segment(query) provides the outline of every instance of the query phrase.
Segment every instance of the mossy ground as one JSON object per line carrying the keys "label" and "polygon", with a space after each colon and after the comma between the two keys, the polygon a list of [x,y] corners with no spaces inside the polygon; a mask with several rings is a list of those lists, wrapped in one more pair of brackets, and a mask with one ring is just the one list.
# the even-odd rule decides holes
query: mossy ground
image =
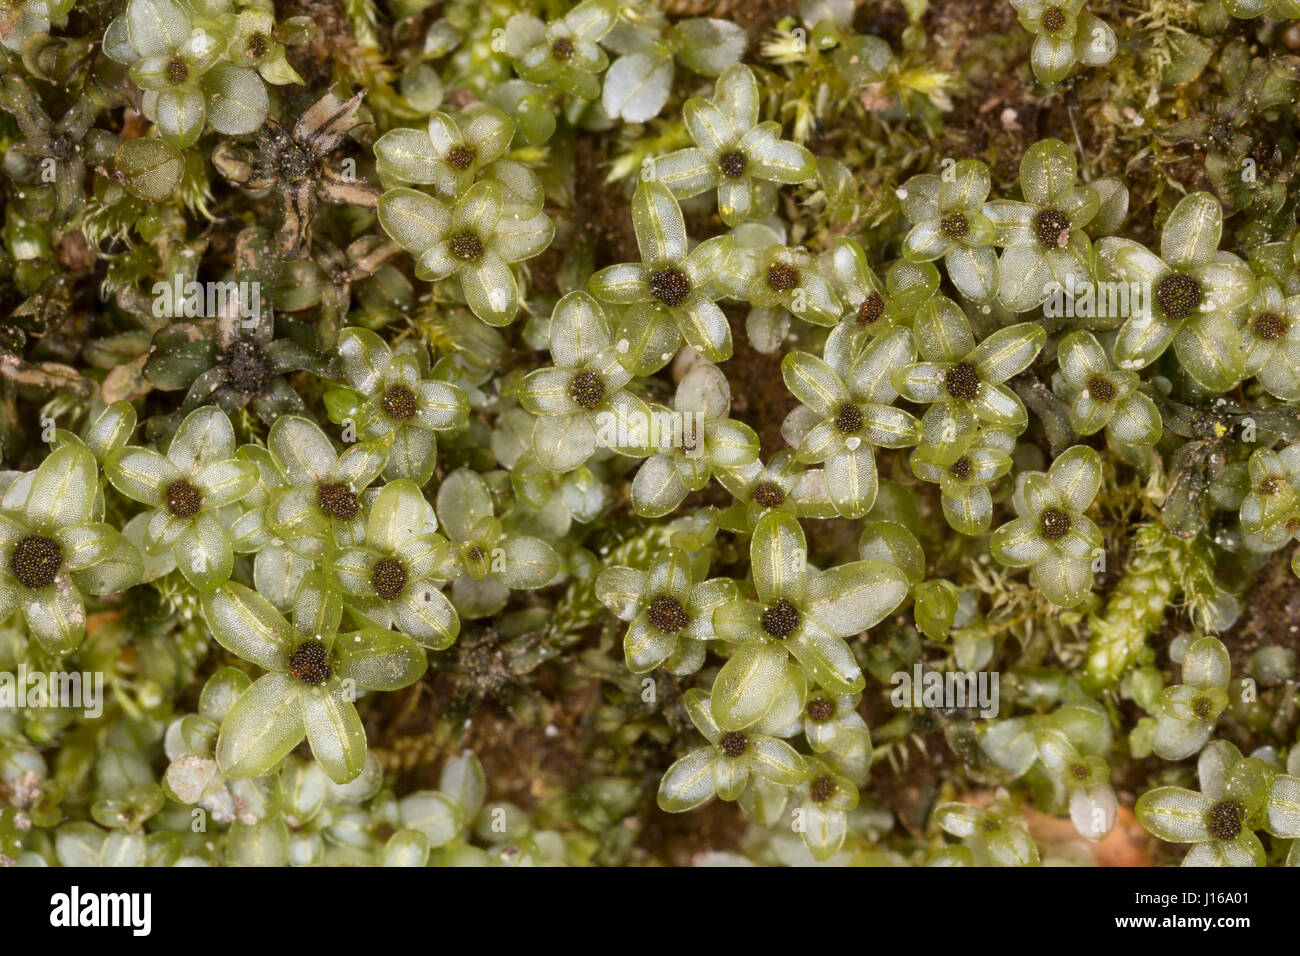
{"label": "mossy ground", "polygon": [[[941,130],[894,151],[895,167],[873,170],[863,192],[880,193],[945,156],[983,158],[993,171],[995,192],[1003,192],[1017,180],[1020,157],[1033,142],[1056,136],[1077,147],[1087,177],[1122,176],[1133,195],[1126,236],[1151,243],[1169,204],[1185,192],[1209,188],[1203,149],[1160,145],[1134,108],[1153,116],[1196,116],[1225,92],[1212,63],[1194,83],[1164,90],[1134,47],[1123,49],[1115,67],[1128,72],[1127,102],[1107,102],[1109,87],[1087,71],[1055,91],[1036,86],[1028,72],[1028,42],[1006,0],[930,0],[923,19],[927,63],[958,78]],[[601,680],[561,680],[555,665],[545,664],[525,678],[530,693],[547,701],[550,716],[545,726],[525,725],[492,696],[452,729],[445,718],[462,679],[438,670],[369,711],[367,731],[374,748],[395,775],[398,792],[433,786],[443,757],[465,746],[477,752],[500,796],[529,809],[578,785],[592,774],[593,720],[606,695]],[[596,267],[638,259],[626,187],[605,178],[621,144],[607,135],[582,136],[574,153],[573,179],[581,194],[568,227],[530,268],[537,293],[559,295],[563,263],[581,247],[591,252]],[[933,805],[967,772],[951,741],[973,733],[974,721],[959,715],[918,715],[906,738],[874,767],[870,794],[913,839],[922,839]],[[625,821],[639,829],[630,860],[688,863],[701,849],[739,849],[746,823],[736,804],[716,801],[691,814],[667,815],[654,808],[653,786],[674,755],[672,746],[642,753],[645,788],[640,810]],[[1241,620],[1222,637],[1232,654],[1234,673],[1248,673],[1251,654],[1262,645],[1300,646],[1300,586],[1283,556],[1275,556],[1245,597]],[[780,425],[795,403],[781,380],[780,355],[759,354],[747,341],[743,308],[727,307],[736,349],[726,368],[734,396],[733,411],[759,433],[764,461],[781,446]],[[1115,782],[1123,808],[1117,832],[1094,851],[1098,863],[1147,866],[1178,857],[1142,832],[1128,808],[1165,762],[1154,757],[1115,765]],[[746,28],[756,49],[790,10],[784,3],[676,0],[665,7],[669,14],[726,17]],[[1108,22],[1141,32],[1143,24],[1193,28],[1197,5],[1160,2],[1141,13],[1125,3],[1101,2],[1089,8]],[[854,26],[900,47],[909,19],[901,2],[861,3]],[[881,129],[847,122],[806,143],[816,154],[891,149],[871,140]],[[311,13],[324,26],[310,52],[318,61],[343,54],[331,45],[347,33],[338,3],[298,0],[290,6]],[[934,489],[909,478],[902,453],[881,452],[880,472],[910,484],[926,522],[941,521]],[[889,686],[871,678],[859,711],[874,730],[898,716],[888,701]],[[1168,642],[1192,626],[1183,609],[1175,608],[1151,643],[1166,668]],[[847,522],[841,536],[834,521],[818,523],[818,547],[829,553],[855,550]],[[1217,48],[1240,38],[1259,50],[1253,22],[1231,21]],[[689,218],[692,235],[702,238],[724,230],[714,212]],[[1112,562],[1097,587],[1103,597],[1125,568],[1127,541],[1120,535],[1120,560]],[[726,505],[728,498],[716,485],[687,503]],[[1030,827],[1039,838],[1066,840],[1044,816]],[[1300,33],[1292,29],[1279,39],[1281,48],[1300,48]],[[1134,721],[1141,712],[1128,700],[1115,704]],[[583,646],[595,646],[602,625],[592,625]],[[1279,731],[1285,741],[1295,734],[1295,715]],[[1084,640],[1076,635],[1069,656],[1077,658]],[[1135,474],[1121,464],[1119,485]]]}

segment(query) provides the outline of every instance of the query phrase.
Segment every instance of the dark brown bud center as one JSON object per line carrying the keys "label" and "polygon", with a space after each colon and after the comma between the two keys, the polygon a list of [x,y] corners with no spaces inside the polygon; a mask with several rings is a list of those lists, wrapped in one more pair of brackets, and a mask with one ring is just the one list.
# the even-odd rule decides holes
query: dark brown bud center
{"label": "dark brown bud center", "polygon": [[381,402],[382,407],[386,415],[395,420],[404,420],[409,418],[417,412],[416,398],[412,390],[404,385],[396,385],[386,391]]}
{"label": "dark brown bud center", "polygon": [[1275,340],[1282,337],[1288,330],[1288,324],[1279,314],[1269,312],[1259,315],[1254,319],[1252,328],[1255,335],[1263,340]]}
{"label": "dark brown bud center", "polygon": [[1204,720],[1209,718],[1211,711],[1211,701],[1206,697],[1200,697],[1195,700],[1193,704],[1193,713],[1200,719]]}
{"label": "dark brown bud center", "polygon": [[808,715],[811,719],[817,722],[822,722],[829,721],[834,716],[835,710],[833,704],[822,696],[811,701],[807,706]]}
{"label": "dark brown bud center", "polygon": [[267,40],[264,34],[257,32],[250,37],[246,48],[248,56],[254,59],[259,59],[266,55],[268,48]]}
{"label": "dark brown bud center", "polygon": [[170,83],[178,86],[183,84],[187,81],[189,73],[188,67],[184,60],[180,57],[176,56],[169,61],[166,68],[167,76]]}
{"label": "dark brown bud center", "polygon": [[562,62],[566,62],[571,59],[574,54],[575,49],[571,40],[564,38],[560,38],[553,43],[552,48],[552,55],[554,59]]}
{"label": "dark brown bud center", "polygon": [[816,803],[824,803],[831,799],[837,791],[837,786],[833,777],[829,775],[823,774],[814,779],[810,786],[809,795],[811,800]]}
{"label": "dark brown bud center", "polygon": [[407,582],[407,573],[405,567],[396,559],[390,557],[381,559],[375,564],[372,574],[372,583],[375,591],[379,597],[385,600],[394,600],[402,594]]}
{"label": "dark brown bud center", "polygon": [[1061,510],[1053,508],[1048,508],[1043,511],[1040,518],[1042,533],[1047,539],[1056,540],[1062,538],[1070,530],[1071,524],[1069,516]]}
{"label": "dark brown bud center", "polygon": [[747,167],[747,158],[744,153],[733,151],[722,155],[719,160],[719,166],[724,175],[730,178],[737,178],[743,175]]}
{"label": "dark brown bud center", "polygon": [[1052,6],[1046,9],[1042,16],[1041,21],[1044,28],[1047,32],[1052,33],[1058,32],[1064,27],[1066,20],[1063,10],[1057,6]]}
{"label": "dark brown bud center", "polygon": [[1045,249],[1050,250],[1063,247],[1068,243],[1070,224],[1069,219],[1062,213],[1054,209],[1046,209],[1039,213],[1035,220],[1035,232],[1040,243]]}
{"label": "dark brown bud center", "polygon": [[166,490],[165,495],[168,510],[176,517],[186,519],[194,517],[200,510],[202,499],[198,491],[190,484],[183,480],[178,480],[169,485]]}
{"label": "dark brown bud center", "polygon": [[1260,491],[1263,495],[1270,496],[1277,494],[1282,490],[1283,484],[1283,480],[1281,476],[1274,475],[1263,480],[1260,484]]}
{"label": "dark brown bud center", "polygon": [[248,342],[238,341],[233,344],[226,355],[227,377],[231,384],[245,394],[256,392],[263,387],[269,377],[269,371],[265,358],[257,347]]}
{"label": "dark brown bud center", "polygon": [[450,244],[453,256],[465,262],[480,260],[484,253],[484,248],[481,240],[476,234],[470,231],[465,231],[452,238]]}
{"label": "dark brown bud center", "polygon": [[762,628],[769,634],[775,637],[784,639],[794,632],[800,622],[800,615],[797,609],[786,599],[781,599],[763,611],[760,621]]}
{"label": "dark brown bud center", "polygon": [[654,273],[651,277],[649,283],[652,294],[669,307],[675,307],[685,301],[691,290],[689,279],[681,272],[675,269],[668,269]]}
{"label": "dark brown bud center", "polygon": [[43,588],[53,583],[62,564],[62,554],[60,545],[52,539],[37,535],[30,535],[19,540],[11,556],[10,569],[16,579],[27,588],[35,590]]}
{"label": "dark brown bud center", "polygon": [[795,288],[799,283],[800,273],[794,266],[783,262],[775,262],[770,265],[767,274],[767,281],[770,288],[779,293],[787,292]]}
{"label": "dark brown bud center", "polygon": [[1243,805],[1236,801],[1223,801],[1214,805],[1209,812],[1208,828],[1214,837],[1219,840],[1226,841],[1233,840],[1241,833],[1244,810]]}
{"label": "dark brown bud center", "polygon": [[1193,277],[1184,273],[1173,272],[1161,279],[1156,289],[1156,300],[1168,318],[1175,320],[1186,319],[1202,302],[1202,291],[1200,283]]}
{"label": "dark brown bud center", "polygon": [[457,145],[448,151],[446,158],[447,164],[457,171],[463,171],[471,166],[475,158],[475,153],[473,149],[464,145]]}
{"label": "dark brown bud center", "polygon": [[726,734],[722,737],[719,743],[720,748],[727,757],[736,758],[743,754],[747,748],[748,744],[746,736],[742,732],[734,731]]}
{"label": "dark brown bud center", "polygon": [[785,496],[783,491],[776,485],[770,482],[762,482],[755,487],[751,495],[751,499],[765,508],[777,508],[784,502]]}
{"label": "dark brown bud center", "polygon": [[837,413],[835,421],[837,427],[842,433],[847,435],[852,434],[861,429],[864,423],[864,417],[858,406],[848,402]]}
{"label": "dark brown bud center", "polygon": [[962,455],[950,466],[949,470],[951,475],[958,480],[963,481],[969,480],[973,473],[973,466],[971,461],[968,456]]}
{"label": "dark brown bud center", "polygon": [[1071,773],[1076,779],[1085,780],[1089,775],[1088,769],[1082,764],[1075,763],[1075,764],[1070,765],[1069,769]]}
{"label": "dark brown bud center", "polygon": [[946,237],[952,240],[959,240],[966,237],[969,230],[969,224],[965,216],[961,213],[952,213],[941,220],[941,230]]}
{"label": "dark brown bud center", "polygon": [[677,599],[667,595],[658,595],[649,604],[647,614],[649,620],[656,628],[665,633],[676,634],[681,631],[690,623],[690,619]]}
{"label": "dark brown bud center", "polygon": [[318,158],[309,148],[291,141],[284,146],[278,157],[278,171],[282,180],[289,183],[301,183],[312,177],[319,167]]}
{"label": "dark brown bud center", "polygon": [[870,292],[858,308],[856,320],[859,325],[870,325],[880,319],[883,314],[885,306],[883,298],[877,292]]}
{"label": "dark brown bud center", "polygon": [[318,489],[318,504],[322,512],[334,519],[348,521],[354,518],[358,511],[357,496],[348,485],[341,483],[321,483]]}
{"label": "dark brown bud center", "polygon": [[308,640],[301,644],[290,656],[288,661],[290,674],[298,680],[310,685],[319,685],[325,683],[332,675],[332,669],[328,661],[328,655],[324,644],[316,640]]}
{"label": "dark brown bud center", "polygon": [[573,401],[581,407],[592,410],[598,407],[604,396],[605,392],[603,383],[595,373],[588,371],[584,371],[575,376],[572,382],[570,391]]}
{"label": "dark brown bud center", "polygon": [[949,368],[945,376],[945,386],[948,392],[952,397],[968,401],[974,399],[978,393],[980,385],[980,378],[974,366],[965,362],[955,364]]}
{"label": "dark brown bud center", "polygon": [[1116,396],[1115,386],[1107,379],[1099,377],[1093,377],[1087,381],[1087,388],[1089,395],[1093,400],[1103,403],[1108,403],[1114,400]]}

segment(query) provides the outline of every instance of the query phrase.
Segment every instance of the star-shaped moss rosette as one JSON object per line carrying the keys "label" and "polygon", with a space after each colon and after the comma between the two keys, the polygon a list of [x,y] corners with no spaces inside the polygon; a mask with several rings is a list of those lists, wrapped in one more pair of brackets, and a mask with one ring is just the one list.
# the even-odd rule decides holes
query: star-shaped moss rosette
{"label": "star-shaped moss rosette", "polygon": [[272,9],[249,6],[240,10],[230,31],[226,54],[234,65],[256,70],[264,81],[273,85],[303,84],[304,80],[288,62],[285,40],[295,41],[301,37],[302,18],[294,18],[284,27],[277,26]]}
{"label": "star-shaped moss rosette", "polygon": [[1198,752],[1213,736],[1218,718],[1230,704],[1228,691],[1231,675],[1231,663],[1227,649],[1221,641],[1211,636],[1204,636],[1189,642],[1182,663],[1182,682],[1164,688],[1157,699],[1152,747],[1155,753],[1166,760],[1182,760]]}
{"label": "star-shaped moss rosette", "polygon": [[939,270],[930,262],[914,263],[904,259],[895,262],[887,269],[883,283],[869,264],[861,245],[854,239],[842,237],[836,240],[830,258],[830,275],[845,309],[836,330],[836,335],[847,335],[853,340],[851,349],[861,348],[870,338],[888,334],[898,327],[909,327],[916,312],[937,292],[940,282]]}
{"label": "star-shaped moss rosette", "polygon": [[272,494],[266,508],[266,526],[294,552],[310,559],[318,559],[333,547],[346,548],[365,540],[365,517],[361,495],[379,476],[386,462],[387,446],[381,442],[359,442],[347,446],[341,453],[315,422],[296,416],[282,416],[271,428],[267,436],[267,449],[286,484]]}
{"label": "star-shaped moss rosette", "polygon": [[903,213],[913,225],[903,241],[903,257],[911,262],[929,262],[943,258],[949,279],[962,295],[978,304],[990,302],[998,291],[1000,275],[996,253],[993,246],[998,231],[982,210],[992,185],[988,166],[979,160],[962,160],[946,168],[942,175],[924,174],[909,178],[899,191]]}
{"label": "star-shaped moss rosette", "polygon": [[362,235],[341,249],[327,238],[317,236],[307,257],[283,262],[276,286],[276,309],[282,313],[310,313],[316,346],[329,351],[336,348],[339,334],[355,304],[373,320],[390,317],[404,302],[411,289],[409,281],[388,261],[402,252],[401,247],[385,235]]}
{"label": "star-shaped moss rosette", "polygon": [[[841,316],[842,307],[829,283],[822,275],[811,253],[800,247],[772,245],[746,264],[749,270],[744,285],[744,297],[757,309],[782,309],[815,325],[832,327]],[[744,267],[734,261],[728,267],[734,271]]]}
{"label": "star-shaped moss rosette", "polygon": [[436,432],[460,428],[468,422],[469,401],[462,388],[430,377],[427,349],[419,342],[400,345],[395,352],[379,335],[364,328],[346,328],[340,333],[338,349],[341,370],[350,388],[333,390],[324,397],[331,418],[337,425],[351,420],[360,439],[385,443],[389,450],[383,474],[388,481],[407,477],[422,486],[431,478],[436,465]]}
{"label": "star-shaped moss rosette", "polygon": [[1034,741],[1039,763],[1059,789],[1064,791],[1071,820],[1079,834],[1094,842],[1105,838],[1112,830],[1117,818],[1118,802],[1110,780],[1111,770],[1103,757],[1080,752],[1063,731],[1045,727],[1035,732]]}
{"label": "star-shaped moss rosette", "polygon": [[352,130],[365,124],[360,114],[365,94],[364,89],[346,100],[329,91],[308,107],[290,128],[271,118],[256,131],[253,149],[226,142],[213,151],[213,164],[229,180],[251,191],[274,190],[280,214],[280,224],[276,234],[276,247],[281,257],[293,259],[306,255],[312,240],[312,226],[319,202],[375,208],[380,193],[353,172],[342,156],[334,155]]}
{"label": "star-shaped moss rosette", "polygon": [[[1092,243],[1085,229],[1101,211],[1101,197],[1095,187],[1078,183],[1076,158],[1072,150],[1059,140],[1049,139],[1033,144],[1023,155],[1020,166],[1019,182],[1024,201],[1002,199],[986,202],[981,211],[995,226],[994,244],[1005,249],[1000,258],[998,300],[1007,308],[1016,312],[1030,311],[1045,303],[1055,286],[1064,290],[1084,288],[1092,283]],[[1127,206],[1126,193],[1121,200]]]}
{"label": "star-shaped moss rosette", "polygon": [[223,33],[200,26],[208,18],[198,18],[177,0],[129,0],[124,13],[110,24],[104,37],[104,52],[109,58],[129,67],[131,80],[144,91],[142,110],[145,117],[157,124],[162,138],[177,149],[193,145],[209,124],[215,131],[232,135],[250,134],[263,124],[269,110],[269,98],[262,78],[252,69],[236,66],[227,60]]}
{"label": "star-shaped moss rosette", "polygon": [[81,444],[67,444],[50,453],[36,470],[12,478],[0,503],[0,616],[20,612],[30,634],[48,654],[63,655],[77,648],[84,638],[86,625],[85,596],[118,593],[135,584],[140,572],[140,557],[130,548],[120,549],[118,531],[95,516],[95,502],[101,491],[97,464],[90,450]]}
{"label": "star-shaped moss rosette", "polygon": [[1300,295],[1285,296],[1277,281],[1271,278],[1257,279],[1255,294],[1245,311],[1241,334],[1243,352],[1242,372],[1245,377],[1254,376],[1267,392],[1280,400],[1288,402],[1300,401]]}
{"label": "star-shaped moss rosette", "polygon": [[509,264],[536,256],[548,246],[554,234],[554,223],[541,212],[529,218],[519,218],[505,207],[502,187],[493,180],[482,180],[469,187],[451,207],[422,192],[403,187],[387,191],[379,200],[379,219],[387,233],[417,259],[416,276],[425,281],[445,280],[455,276],[465,299],[475,315],[490,325],[502,327],[513,321],[519,309],[519,286]]}
{"label": "star-shaped moss rosette", "polygon": [[206,406],[188,414],[171,438],[165,455],[142,446],[125,446],[109,454],[104,466],[105,475],[120,493],[152,508],[144,538],[146,553],[155,555],[170,551],[184,577],[198,590],[210,590],[225,583],[232,573],[234,552],[227,525],[233,514],[225,510],[251,491],[257,481],[257,470],[249,462],[235,458],[236,436],[228,418],[218,407]]}
{"label": "star-shaped moss rosette", "polygon": [[804,404],[794,409],[784,422],[782,433],[796,448],[796,457],[805,463],[823,464],[827,491],[838,515],[854,519],[865,515],[874,504],[878,486],[874,447],[899,448],[914,446],[921,438],[921,423],[912,415],[892,405],[899,395],[891,382],[891,373],[916,359],[911,336],[906,329],[896,329],[892,334],[873,340],[854,357],[849,354],[847,341],[840,339],[841,348],[828,340],[825,361],[805,352],[789,352],[782,361],[782,375],[788,390]]}
{"label": "star-shaped moss rosette", "polygon": [[1097,241],[1098,278],[1134,283],[1143,291],[1145,307],[1129,316],[1119,328],[1111,353],[1118,367],[1129,370],[1143,369],[1159,358],[1172,343],[1181,368],[1207,390],[1225,392],[1243,378],[1243,359],[1240,334],[1233,314],[1249,303],[1254,293],[1254,277],[1248,265],[1236,255],[1218,250],[1224,219],[1219,201],[1209,192],[1195,192],[1181,198],[1162,227],[1160,256],[1132,240],[1108,237]]}
{"label": "star-shaped moss rosette", "polygon": [[[652,181],[639,184],[631,203],[632,219],[642,262],[613,265],[596,272],[588,282],[592,294],[600,301],[622,305],[649,305],[651,310],[641,310],[645,322],[674,325],[689,345],[705,358],[717,362],[731,357],[733,349],[730,324],[713,298],[719,272],[725,265],[731,243],[729,235],[708,239],[689,250],[685,221],[676,198],[662,183]],[[659,338],[653,331],[640,332],[637,337]],[[676,353],[676,346],[663,350]]]}
{"label": "star-shaped moss rosette", "polygon": [[802,729],[806,741],[815,754],[823,755],[853,782],[859,785],[865,784],[869,773],[871,758],[871,742],[869,728],[856,709],[861,699],[861,694],[836,694],[817,688],[810,688],[802,717]]}
{"label": "star-shaped moss rosette", "polygon": [[966,315],[954,302],[938,295],[923,308],[914,321],[913,337],[922,361],[897,369],[891,378],[895,388],[906,400],[930,405],[922,420],[924,432],[921,446],[932,459],[941,464],[952,464],[960,456],[963,443],[980,423],[1009,427],[1019,434],[1029,422],[1026,410],[1018,395],[1003,383],[1028,368],[1048,340],[1045,328],[1035,323],[1023,323],[996,330],[977,346]]}
{"label": "star-shaped moss rosette", "polygon": [[996,529],[990,540],[990,550],[997,562],[1011,568],[1030,568],[1030,583],[1054,604],[1067,608],[1079,605],[1090,593],[1093,581],[1093,566],[1103,547],[1102,531],[1084,514],[1099,490],[1102,478],[1100,458],[1094,449],[1080,445],[1070,448],[1055,459],[1047,473],[1027,472],[1019,476],[1013,501],[1018,517]]}
{"label": "star-shaped moss rosette", "polygon": [[979,747],[984,756],[996,766],[1017,778],[1025,776],[1044,760],[1037,743],[1047,731],[1058,731],[1065,735],[1069,744],[1085,754],[1098,755],[1106,753],[1113,743],[1108,715],[1104,707],[1092,700],[1082,698],[1063,703],[1053,711],[998,719],[985,725],[979,737]]}
{"label": "star-shaped moss rosette", "polygon": [[541,211],[544,200],[543,189],[535,174],[523,163],[503,159],[515,134],[516,124],[506,113],[487,103],[474,103],[453,116],[439,112],[432,114],[425,129],[398,128],[385,133],[374,145],[377,167],[382,177],[404,183],[433,186],[438,197],[449,203],[464,194],[480,176],[497,182],[502,187],[505,207],[527,220]]}
{"label": "star-shaped moss rosette", "polygon": [[793,516],[808,517],[831,517],[837,514],[828,494],[824,470],[820,468],[810,468],[798,460],[793,449],[781,449],[765,464],[759,459],[739,468],[718,470],[715,476],[737,501],[720,515],[719,522],[726,529],[749,534],[760,518],[771,511],[781,511]]}
{"label": "star-shaped moss rosette", "polygon": [[602,570],[595,583],[596,596],[620,619],[629,622],[623,645],[627,666],[633,673],[644,674],[663,666],[669,673],[680,676],[696,673],[704,663],[708,641],[714,639],[713,610],[736,597],[736,583],[727,577],[706,579],[707,565],[692,561],[687,553],[676,548],[667,548],[656,555],[645,570],[613,564]]}
{"label": "star-shaped moss rosette", "polygon": [[[251,226],[236,237],[235,280],[246,291],[247,315],[242,307],[239,294],[227,296],[225,308],[210,322],[174,322],[153,335],[143,374],[150,384],[162,390],[188,389],[179,412],[186,413],[202,405],[214,404],[231,416],[249,406],[268,427],[284,414],[308,412],[300,394],[284,377],[290,373],[304,370],[323,377],[333,377],[332,360],[317,350],[307,348],[288,336],[277,337],[271,306],[276,273],[276,262],[272,239],[266,231]],[[152,418],[147,427],[150,438],[157,438],[178,425],[180,414]]]}
{"label": "star-shaped moss rosette", "polygon": [[1021,25],[1035,36],[1030,61],[1035,77],[1042,83],[1058,83],[1070,77],[1077,65],[1102,66],[1110,62],[1118,50],[1118,40],[1113,30],[1103,21],[1083,9],[1087,0],[1011,0]]}
{"label": "star-shaped moss rosette", "polygon": [[626,389],[634,374],[624,367],[608,320],[601,306],[588,293],[577,291],[564,296],[554,307],[549,330],[549,346],[554,366],[531,371],[518,386],[517,398],[524,409],[537,416],[531,441],[536,458],[546,467],[558,472],[568,472],[585,463],[599,447],[637,458],[649,454],[650,410],[644,401]]}
{"label": "star-shaped moss rosette", "polygon": [[1135,372],[1113,369],[1103,347],[1092,333],[1083,330],[1067,334],[1058,344],[1059,379],[1053,381],[1054,391],[1068,403],[1071,428],[1079,435],[1090,435],[1105,429],[1107,440],[1113,446],[1131,450],[1150,447],[1159,440],[1163,429],[1162,418],[1152,399],[1140,390],[1141,381]]}
{"label": "star-shaped moss rosette", "polygon": [[962,841],[959,846],[948,846],[927,861],[927,865],[962,866],[1037,866],[1040,862],[1038,847],[1022,822],[1013,819],[1001,805],[984,810],[961,802],[947,802],[934,807],[934,820],[945,833]]}
{"label": "star-shaped moss rosette", "polygon": [[834,693],[856,693],[865,687],[864,676],[846,641],[879,622],[906,598],[909,584],[902,570],[876,561],[857,561],[812,574],[808,572],[806,539],[797,519],[778,510],[760,518],[750,543],[751,572],[756,600],[738,599],[719,607],[714,614],[714,629],[719,639],[737,646],[719,672],[711,695],[713,717],[724,730],[742,730],[761,718],[773,704],[782,686],[782,675],[791,655],[800,664],[812,682]]}
{"label": "star-shaped moss rosette", "polygon": [[1248,536],[1247,543],[1254,551],[1273,551],[1283,547],[1290,541],[1300,541],[1300,442],[1277,450],[1261,448],[1253,452],[1248,463],[1250,489],[1241,502],[1239,514],[1242,527]]}
{"label": "star-shaped moss rosette", "polygon": [[730,407],[730,387],[723,372],[717,366],[701,363],[683,377],[677,389],[672,410],[655,405],[651,412],[663,424],[657,451],[638,469],[632,484],[632,501],[637,514],[649,517],[660,517],[674,511],[689,493],[702,490],[717,471],[747,467],[758,460],[759,439],[749,426],[726,417]]}
{"label": "star-shaped moss rosette", "polygon": [[[941,507],[948,525],[960,534],[979,535],[989,530],[993,514],[993,501],[990,486],[1010,472],[1013,464],[1011,456],[1016,444],[1016,431],[1003,426],[985,425],[969,433],[963,441],[959,455],[950,462],[939,460],[924,447],[912,452],[909,463],[912,473],[920,480],[939,484],[941,494]],[[949,455],[943,454],[938,459],[946,459]]]}
{"label": "star-shaped moss rosette", "polygon": [[[707,746],[694,750],[669,767],[659,785],[657,803],[663,811],[675,813],[691,810],[715,797],[730,801],[739,799],[753,779],[764,780],[781,787],[797,786],[807,773],[807,761],[782,738],[792,733],[789,707],[774,707],[771,714],[755,722],[744,730],[728,731],[718,725],[713,716],[709,695],[698,689],[689,689],[683,696],[683,703],[694,726],[707,739]],[[784,694],[797,706],[800,699],[789,690],[799,682],[783,673],[778,678],[777,696]]]}
{"label": "star-shaped moss rosette", "polygon": [[306,737],[316,760],[335,783],[345,783],[361,774],[367,759],[367,737],[354,702],[360,690],[397,690],[416,682],[428,667],[425,652],[410,637],[373,627],[339,634],[343,613],[342,600],[318,571],[305,576],[295,598],[291,624],[263,596],[234,582],[203,596],[203,615],[209,629],[225,650],[268,671],[239,696],[222,721],[216,748],[217,763],[226,778],[254,777],[273,772],[284,758]]}
{"label": "star-shaped moss rosette", "polygon": [[1277,839],[1300,838],[1300,778],[1278,773],[1258,757],[1243,758],[1235,746],[1225,741],[1213,741],[1202,750],[1197,766],[1201,792],[1174,786],[1158,787],[1141,794],[1134,807],[1139,823],[1155,837],[1173,843],[1193,845],[1182,861],[1182,866],[1265,866],[1267,852],[1255,831],[1263,829]]}
{"label": "star-shaped moss rosette", "polygon": [[87,160],[103,162],[115,152],[116,138],[101,130],[91,130],[101,110],[94,97],[87,94],[80,96],[57,122],[52,120],[25,79],[20,74],[10,73],[4,77],[0,90],[0,109],[13,114],[22,137],[11,143],[5,153],[3,169],[13,182],[23,186],[21,198],[25,207],[51,218],[65,228],[72,228],[79,222],[86,200],[85,188]]}
{"label": "star-shaped moss rosette", "polygon": [[853,782],[820,759],[805,758],[807,768],[805,779],[792,789],[793,809],[802,825],[798,830],[804,845],[815,860],[823,863],[840,851],[848,834],[848,813],[859,805],[859,792]]}
{"label": "star-shaped moss rosette", "polygon": [[764,219],[775,210],[778,185],[803,183],[816,177],[816,159],[802,146],[780,138],[781,126],[777,121],[759,122],[760,104],[758,82],[749,66],[735,63],[717,79],[713,98],[690,98],[682,109],[687,132],[696,146],[670,153],[653,161],[652,179],[668,187],[678,199],[685,199],[716,188],[719,215],[728,226],[735,226],[749,219]]}
{"label": "star-shaped moss rosette", "polygon": [[451,545],[438,533],[435,513],[413,481],[403,479],[386,484],[373,499],[367,516],[365,538],[356,546],[325,557],[325,566],[339,586],[349,609],[369,623],[381,627],[394,627],[428,649],[443,650],[453,644],[459,632],[459,619],[454,608],[440,590],[437,574],[446,567]]}
{"label": "star-shaped moss rosette", "polygon": [[443,532],[451,543],[452,553],[447,567],[439,572],[438,577],[452,580],[452,599],[461,617],[481,617],[497,613],[508,600],[510,590],[542,588],[551,583],[561,569],[560,559],[551,545],[539,538],[509,529],[496,516],[492,495],[485,481],[476,472],[463,468],[449,474],[439,487],[436,503],[436,513]]}
{"label": "star-shaped moss rosette", "polygon": [[584,101],[599,98],[601,87],[598,77],[609,64],[608,56],[598,44],[614,25],[618,14],[617,5],[611,0],[584,0],[561,17],[549,23],[529,14],[518,13],[506,22],[504,41],[519,76],[530,83],[555,87]]}

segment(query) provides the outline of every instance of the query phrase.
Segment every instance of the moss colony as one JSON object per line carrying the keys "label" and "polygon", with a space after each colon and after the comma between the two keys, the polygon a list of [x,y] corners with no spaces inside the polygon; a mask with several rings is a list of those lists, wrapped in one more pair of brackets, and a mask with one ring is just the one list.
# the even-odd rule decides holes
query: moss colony
{"label": "moss colony", "polygon": [[1296,225],[1300,7],[1294,0],[927,0],[445,0],[2,0],[0,275],[0,864],[461,864],[1300,865],[1300,548],[1300,235]]}

